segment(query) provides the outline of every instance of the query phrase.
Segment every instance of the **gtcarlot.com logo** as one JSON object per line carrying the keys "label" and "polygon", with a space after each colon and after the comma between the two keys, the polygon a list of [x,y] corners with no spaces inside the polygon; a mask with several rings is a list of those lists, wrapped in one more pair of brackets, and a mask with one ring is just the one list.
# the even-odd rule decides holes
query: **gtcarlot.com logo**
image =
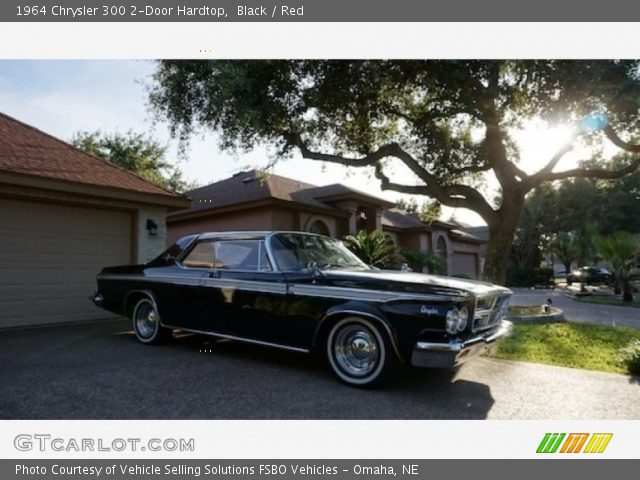
{"label": "gtcarlot.com logo", "polygon": [[31,451],[78,452],[121,452],[125,451],[140,452],[150,451],[155,452],[163,451],[170,452],[195,452],[195,440],[191,438],[152,438],[146,439],[126,437],[121,437],[109,439],[97,438],[68,438],[54,437],[49,434],[19,434],[14,439],[14,446],[17,450],[25,452]]}
{"label": "gtcarlot.com logo", "polygon": [[538,447],[536,453],[548,454],[561,453],[586,453],[590,454],[603,453],[607,447],[613,435],[612,433],[546,433]]}

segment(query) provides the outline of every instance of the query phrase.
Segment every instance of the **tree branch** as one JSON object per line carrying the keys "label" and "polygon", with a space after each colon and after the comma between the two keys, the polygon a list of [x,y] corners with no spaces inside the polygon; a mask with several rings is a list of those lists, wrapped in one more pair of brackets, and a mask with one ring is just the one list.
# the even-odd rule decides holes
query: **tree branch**
{"label": "tree branch", "polygon": [[[549,181],[561,180],[571,178],[588,178],[612,180],[617,179],[632,173],[640,167],[640,155],[630,163],[623,167],[615,169],[601,169],[577,168],[559,172],[552,171],[562,156],[572,148],[566,145],[557,152],[549,163],[541,170],[535,174],[529,177],[532,188],[539,185],[544,182]],[[602,131],[613,144],[622,149],[633,154],[640,153],[640,144],[633,144],[622,140],[611,126],[607,125]]]}
{"label": "tree branch", "polygon": [[623,141],[609,124],[602,130],[607,137],[613,144],[626,151],[632,153],[640,153],[640,144],[633,144]]}
{"label": "tree branch", "polygon": [[624,167],[612,170],[604,169],[598,169],[578,168],[560,172],[555,172],[548,175],[543,181],[552,181],[570,178],[589,178],[611,180],[618,179],[634,172],[640,168],[640,156]]}
{"label": "tree branch", "polygon": [[[382,190],[392,190],[402,193],[432,196],[442,204],[456,208],[465,208],[475,211],[487,221],[495,220],[496,212],[478,191],[471,187],[463,185],[441,185],[439,179],[424,168],[412,156],[396,143],[392,143],[381,147],[375,151],[359,158],[350,158],[339,155],[323,153],[310,150],[298,135],[288,135],[286,141],[299,148],[304,158],[317,160],[349,166],[362,167],[375,166],[375,175],[380,181]],[[387,157],[393,157],[400,160],[419,178],[423,181],[424,185],[405,185],[392,182],[384,172],[380,161]]]}
{"label": "tree branch", "polygon": [[574,142],[577,135],[577,130],[568,141],[558,150],[544,167],[537,172],[527,177],[524,183],[527,191],[532,189],[544,182],[566,153],[568,153],[573,147]]}

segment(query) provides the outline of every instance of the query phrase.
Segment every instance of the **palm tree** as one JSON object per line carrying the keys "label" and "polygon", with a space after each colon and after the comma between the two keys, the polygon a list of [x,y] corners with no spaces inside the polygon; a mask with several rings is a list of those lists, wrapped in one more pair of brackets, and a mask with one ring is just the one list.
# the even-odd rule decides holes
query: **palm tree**
{"label": "palm tree", "polygon": [[571,272],[571,265],[577,257],[577,251],[573,234],[569,232],[559,232],[550,242],[548,248],[551,253],[558,257],[563,264],[567,275]]}
{"label": "palm tree", "polygon": [[597,253],[596,243],[597,233],[597,227],[591,223],[584,223],[575,232],[574,240],[576,251],[577,260],[579,265],[577,266],[584,266],[592,263]]}
{"label": "palm tree", "polygon": [[633,300],[633,290],[630,278],[630,271],[634,263],[635,258],[640,248],[640,236],[631,234],[627,232],[617,232],[612,235],[601,239],[597,242],[599,250],[603,257],[611,263],[617,281],[622,285],[623,295],[623,302],[631,303]]}
{"label": "palm tree", "polygon": [[380,268],[392,268],[397,267],[399,261],[396,249],[391,238],[380,230],[374,230],[371,232],[360,231],[355,235],[347,235],[344,239],[344,244],[363,261],[372,266]]}

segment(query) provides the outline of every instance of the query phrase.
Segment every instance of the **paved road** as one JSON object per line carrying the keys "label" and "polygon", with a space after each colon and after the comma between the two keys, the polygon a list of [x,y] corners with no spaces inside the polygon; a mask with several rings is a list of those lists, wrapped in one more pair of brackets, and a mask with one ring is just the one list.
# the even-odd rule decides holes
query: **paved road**
{"label": "paved road", "polygon": [[483,358],[467,365],[455,377],[446,372],[406,368],[399,372],[397,380],[385,389],[365,391],[343,386],[333,379],[321,360],[314,357],[231,342],[216,342],[206,337],[182,336],[163,346],[146,346],[138,344],[124,321],[29,329],[0,332],[0,418],[37,419],[190,419],[589,419],[640,419],[640,378]]}
{"label": "paved road", "polygon": [[561,291],[547,290],[514,289],[514,294],[510,304],[519,305],[540,305],[546,303],[549,298],[553,301],[553,305],[563,310],[568,321],[572,321],[613,326],[624,326],[640,328],[640,308],[602,305],[577,302]]}

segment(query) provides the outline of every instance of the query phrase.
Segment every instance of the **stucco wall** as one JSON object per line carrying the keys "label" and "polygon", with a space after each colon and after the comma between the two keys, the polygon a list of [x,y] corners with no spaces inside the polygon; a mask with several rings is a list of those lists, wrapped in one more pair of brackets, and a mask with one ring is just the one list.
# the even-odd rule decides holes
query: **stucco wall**
{"label": "stucco wall", "polygon": [[[166,208],[142,205],[139,208],[137,216],[137,254],[139,263],[144,263],[158,256],[165,249],[167,232],[166,223],[166,217],[167,213]],[[154,221],[157,225],[157,235],[151,235],[147,229],[147,219]]]}
{"label": "stucco wall", "polygon": [[273,211],[272,207],[261,207],[251,210],[246,210],[230,212],[207,217],[203,217],[177,222],[168,222],[167,244],[172,244],[178,239],[186,235],[210,231],[249,231],[272,230],[273,218]]}

